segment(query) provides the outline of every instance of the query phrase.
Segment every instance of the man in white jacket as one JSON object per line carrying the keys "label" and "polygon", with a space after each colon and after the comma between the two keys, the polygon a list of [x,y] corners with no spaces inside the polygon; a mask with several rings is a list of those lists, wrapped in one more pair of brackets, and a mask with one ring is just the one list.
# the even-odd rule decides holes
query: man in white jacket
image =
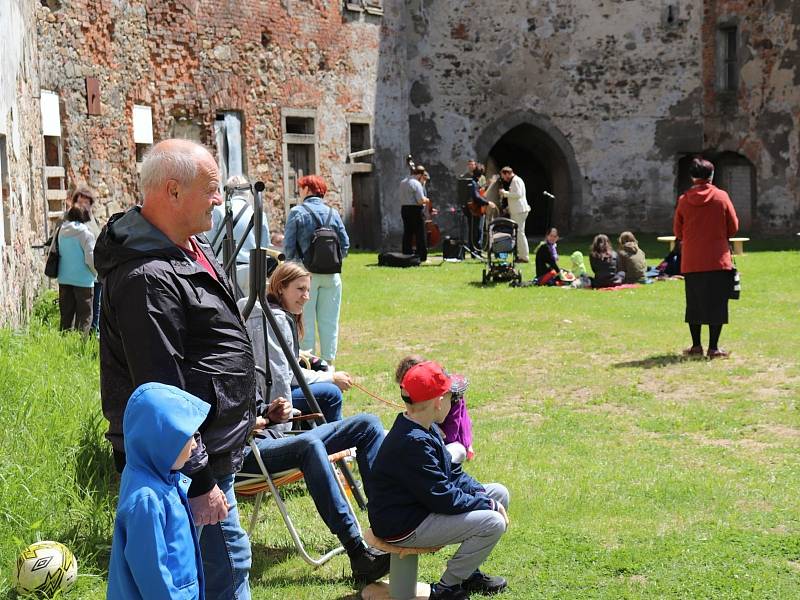
{"label": "man in white jacket", "polygon": [[517,245],[518,261],[526,263],[529,262],[529,248],[525,232],[525,226],[526,220],[531,209],[527,201],[524,181],[520,177],[515,175],[511,167],[506,166],[501,169],[501,177],[504,184],[500,192],[501,197],[506,199],[508,203],[508,209],[510,218],[517,223],[518,227],[517,236]]}

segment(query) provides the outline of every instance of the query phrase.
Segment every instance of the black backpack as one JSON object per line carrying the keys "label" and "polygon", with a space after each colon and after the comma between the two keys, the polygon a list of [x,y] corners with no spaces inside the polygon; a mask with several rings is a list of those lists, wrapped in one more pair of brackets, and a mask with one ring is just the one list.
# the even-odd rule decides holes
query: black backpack
{"label": "black backpack", "polygon": [[324,224],[310,208],[303,204],[299,205],[311,216],[316,225],[308,250],[303,256],[303,264],[310,273],[327,274],[341,273],[342,263],[342,254],[338,234],[329,226],[334,212],[330,207]]}

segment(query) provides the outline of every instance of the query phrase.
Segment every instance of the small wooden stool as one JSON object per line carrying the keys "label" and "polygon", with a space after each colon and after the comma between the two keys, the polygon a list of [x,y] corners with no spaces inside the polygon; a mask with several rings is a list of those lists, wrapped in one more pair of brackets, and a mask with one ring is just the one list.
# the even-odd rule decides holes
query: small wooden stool
{"label": "small wooden stool", "polygon": [[745,241],[746,242],[750,241],[750,237],[738,237],[734,238],[729,238],[729,240],[733,245],[733,255],[744,255],[743,245]]}
{"label": "small wooden stool", "polygon": [[391,554],[390,563],[389,583],[381,582],[372,583],[364,588],[361,593],[362,600],[427,600],[430,593],[430,585],[417,582],[418,572],[418,556],[421,554],[434,553],[442,547],[414,548],[406,548],[387,543],[373,534],[372,530],[368,529],[364,534],[364,540],[373,547]]}
{"label": "small wooden stool", "polygon": [[676,238],[675,236],[660,236],[656,238],[660,242],[665,242],[669,243],[669,251],[672,251],[674,249]]}

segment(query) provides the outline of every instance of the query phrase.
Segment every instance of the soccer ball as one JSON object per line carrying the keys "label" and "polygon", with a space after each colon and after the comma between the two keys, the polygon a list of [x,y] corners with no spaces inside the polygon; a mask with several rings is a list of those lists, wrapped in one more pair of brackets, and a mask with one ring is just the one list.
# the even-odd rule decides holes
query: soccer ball
{"label": "soccer ball", "polygon": [[50,597],[60,590],[65,592],[74,584],[77,578],[77,562],[73,554],[67,547],[60,543],[52,541],[41,541],[28,546],[18,557],[16,567],[16,589],[19,594],[39,593]]}

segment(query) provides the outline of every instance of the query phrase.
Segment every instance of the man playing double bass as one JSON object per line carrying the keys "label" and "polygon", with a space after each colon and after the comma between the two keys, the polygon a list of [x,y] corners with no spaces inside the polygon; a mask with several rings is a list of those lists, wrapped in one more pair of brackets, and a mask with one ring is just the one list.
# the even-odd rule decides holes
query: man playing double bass
{"label": "man playing double bass", "polygon": [[[425,205],[429,205],[430,201],[427,197],[424,186],[429,179],[428,171],[421,165],[416,165],[409,176],[403,179],[400,184],[401,215],[403,224],[402,250],[404,254],[416,254],[422,263],[427,260],[427,246],[425,225],[423,212]],[[412,245],[412,240],[417,241]]]}

